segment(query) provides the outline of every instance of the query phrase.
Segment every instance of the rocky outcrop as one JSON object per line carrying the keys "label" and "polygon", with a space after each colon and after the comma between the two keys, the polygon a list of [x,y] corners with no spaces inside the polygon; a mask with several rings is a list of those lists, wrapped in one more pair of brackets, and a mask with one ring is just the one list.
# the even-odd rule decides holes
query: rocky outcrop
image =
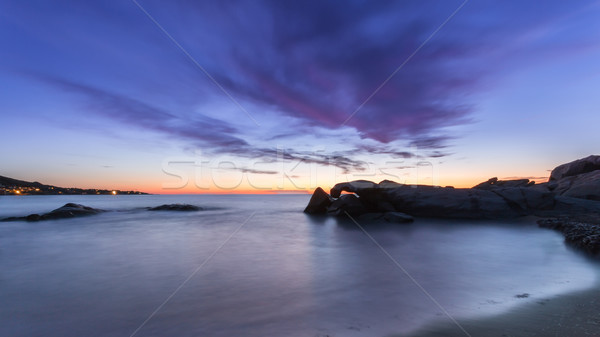
{"label": "rocky outcrop", "polygon": [[49,220],[69,218],[87,216],[98,214],[104,212],[104,210],[94,208],[78,204],[72,203],[68,203],[63,206],[52,211],[41,215],[37,214],[31,214],[27,216],[23,217],[12,217],[3,219],[2,221],[36,221]]}
{"label": "rocky outcrop", "polygon": [[541,227],[553,229],[561,232],[564,236],[567,243],[592,254],[596,254],[600,253],[600,225],[588,222],[582,222],[574,219],[568,218],[543,219],[538,221],[539,226]]}
{"label": "rocky outcrop", "polygon": [[204,210],[202,209],[204,208],[193,205],[187,204],[166,204],[158,206],[149,208],[147,209],[150,211],[197,211]]}
{"label": "rocky outcrop", "polygon": [[591,200],[600,201],[600,170],[589,172],[573,176],[568,176],[556,181],[550,182],[549,184],[554,194],[569,197]]}
{"label": "rocky outcrop", "polygon": [[312,214],[322,214],[327,213],[327,208],[332,204],[333,200],[322,188],[318,187],[314,192],[308,204],[304,210],[305,213]]}
{"label": "rocky outcrop", "polygon": [[348,214],[356,216],[368,214],[370,218],[374,218],[373,214],[383,214],[391,212],[399,212],[412,216],[451,218],[507,218],[528,215],[553,216],[596,212],[600,212],[600,160],[600,156],[590,156],[555,168],[548,183],[537,184],[527,179],[501,180],[494,178],[470,188],[460,188],[419,185],[406,185],[386,180],[379,183],[363,180],[339,183],[333,187],[328,195],[321,189],[317,189],[307,208],[307,213],[325,213],[337,216]]}
{"label": "rocky outcrop", "polygon": [[550,177],[548,184],[549,189],[556,195],[575,198],[600,201],[600,156],[594,155],[581,159],[565,164],[559,166],[552,171]]}
{"label": "rocky outcrop", "polygon": [[559,166],[552,170],[549,180],[550,183],[558,181],[564,178],[578,175],[586,173],[600,170],[600,156],[596,155],[591,155],[591,156],[570,162]]}

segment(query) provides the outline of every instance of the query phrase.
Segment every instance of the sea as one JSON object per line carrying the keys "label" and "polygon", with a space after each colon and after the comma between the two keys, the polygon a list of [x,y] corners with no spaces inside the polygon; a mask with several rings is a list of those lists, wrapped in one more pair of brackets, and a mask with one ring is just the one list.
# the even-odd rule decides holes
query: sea
{"label": "sea", "polygon": [[[110,195],[104,196],[0,196],[0,218],[46,212],[72,202],[109,211],[86,217],[35,222],[0,222],[0,336],[385,336],[408,335],[430,324],[497,315],[526,304],[598,286],[598,264],[566,246],[560,232],[538,228],[534,218],[487,221],[446,220],[421,218],[410,224],[391,224],[341,217],[310,216],[302,212],[311,195]],[[148,211],[146,207],[184,202],[204,209],[196,212]]]}

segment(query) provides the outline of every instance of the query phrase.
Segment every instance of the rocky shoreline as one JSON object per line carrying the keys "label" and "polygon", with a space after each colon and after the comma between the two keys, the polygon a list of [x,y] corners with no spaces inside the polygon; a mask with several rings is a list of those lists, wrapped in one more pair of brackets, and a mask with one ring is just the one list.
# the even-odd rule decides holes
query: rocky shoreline
{"label": "rocky shoreline", "polygon": [[556,167],[552,172],[548,182],[539,184],[527,179],[509,180],[490,179],[471,188],[459,188],[422,185],[408,185],[386,180],[379,183],[363,180],[338,183],[327,194],[321,187],[315,190],[304,212],[310,214],[320,214],[332,216],[350,216],[359,219],[383,219],[388,222],[411,222],[414,217],[426,217],[464,219],[495,219],[512,218],[531,215],[551,219],[544,219],[539,222],[540,226],[559,230],[565,235],[566,241],[588,252],[596,254],[600,251],[600,197],[600,156],[593,155]]}

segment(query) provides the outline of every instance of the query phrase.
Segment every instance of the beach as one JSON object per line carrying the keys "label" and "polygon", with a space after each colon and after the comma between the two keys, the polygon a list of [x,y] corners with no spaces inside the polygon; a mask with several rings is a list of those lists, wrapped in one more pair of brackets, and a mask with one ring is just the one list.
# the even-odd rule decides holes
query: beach
{"label": "beach", "polygon": [[[540,336],[598,336],[600,332],[600,293],[597,286],[593,289],[567,294],[538,299],[503,314],[472,320],[459,318],[458,323],[472,336],[506,337],[511,336],[527,337]],[[405,335],[395,335],[400,336],[430,337],[439,336],[467,336],[464,332],[448,319],[448,323],[439,323],[428,326],[418,331]]]}

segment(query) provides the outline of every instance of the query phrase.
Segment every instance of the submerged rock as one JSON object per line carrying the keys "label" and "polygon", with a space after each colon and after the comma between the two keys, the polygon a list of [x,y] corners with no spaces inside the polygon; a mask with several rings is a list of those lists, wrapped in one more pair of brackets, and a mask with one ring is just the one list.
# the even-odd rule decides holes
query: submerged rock
{"label": "submerged rock", "polygon": [[187,204],[166,204],[158,206],[149,208],[147,209],[150,211],[197,211],[204,210],[202,209],[204,208],[193,205]]}

